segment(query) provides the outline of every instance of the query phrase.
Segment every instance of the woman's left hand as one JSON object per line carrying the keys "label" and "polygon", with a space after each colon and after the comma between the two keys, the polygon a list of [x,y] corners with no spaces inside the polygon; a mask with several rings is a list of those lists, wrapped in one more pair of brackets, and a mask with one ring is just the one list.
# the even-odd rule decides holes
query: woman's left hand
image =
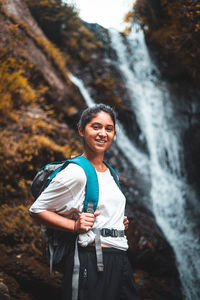
{"label": "woman's left hand", "polygon": [[125,229],[126,230],[128,230],[129,222],[128,218],[125,216],[124,217],[124,221],[123,221]]}

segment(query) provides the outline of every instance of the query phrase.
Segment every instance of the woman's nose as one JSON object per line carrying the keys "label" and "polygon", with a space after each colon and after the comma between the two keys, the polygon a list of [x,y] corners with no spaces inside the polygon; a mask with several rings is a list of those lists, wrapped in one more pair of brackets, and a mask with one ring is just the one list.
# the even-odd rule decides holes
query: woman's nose
{"label": "woman's nose", "polygon": [[105,128],[101,128],[100,132],[99,130],[99,135],[102,136],[106,136],[106,132]]}

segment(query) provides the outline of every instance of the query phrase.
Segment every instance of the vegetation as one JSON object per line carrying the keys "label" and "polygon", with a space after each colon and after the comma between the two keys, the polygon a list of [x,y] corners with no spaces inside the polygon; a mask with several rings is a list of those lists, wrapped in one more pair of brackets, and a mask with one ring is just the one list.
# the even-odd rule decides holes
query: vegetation
{"label": "vegetation", "polygon": [[[169,68],[168,73],[170,75],[175,74],[179,76],[186,76],[190,78],[199,86],[200,80],[200,62],[199,58],[200,54],[199,42],[200,38],[200,4],[198,0],[180,0],[176,1],[164,0],[137,0],[134,7],[134,11],[132,11],[132,16],[139,19],[147,36],[148,40],[158,48],[164,56]],[[127,20],[131,20],[130,19],[127,15]]]}
{"label": "vegetation", "polygon": [[[93,33],[88,30],[82,23],[75,8],[59,0],[52,1],[48,0],[44,1],[34,0],[35,1],[25,0],[30,9],[32,14],[35,18],[49,39],[59,47],[64,53],[67,65],[73,70],[75,65],[79,65],[79,68],[86,66],[86,67],[93,62],[93,54],[100,51],[102,42],[96,39]],[[117,109],[122,110],[123,108],[123,101],[116,91],[119,84],[118,80],[111,76],[112,75],[107,73],[102,76],[95,79],[93,83],[98,94],[97,98],[110,104],[114,104]]]}
{"label": "vegetation", "polygon": [[39,240],[38,231],[38,226],[32,224],[32,221],[28,213],[27,207],[22,204],[16,207],[12,207],[5,204],[1,208],[0,216],[1,220],[0,227],[1,234],[0,243],[4,243],[8,245],[13,245],[14,243],[18,247],[27,247],[27,249],[22,249],[29,252],[34,249],[35,251],[35,244],[36,240]]}
{"label": "vegetation", "polygon": [[[54,46],[54,44],[45,38],[35,32],[33,33],[29,26],[22,21],[17,17],[14,15],[9,13],[4,10],[2,10],[2,14],[3,13],[10,18],[9,19],[14,23],[9,27],[13,32],[19,29],[22,29],[26,34],[28,36],[33,40],[34,40],[37,45],[44,51],[45,55],[51,59],[53,63],[60,71],[62,75],[69,85],[71,83],[68,77],[68,73],[66,67],[66,59],[65,57],[58,48]],[[18,47],[20,43],[19,36],[16,35],[18,34],[13,34],[13,42],[11,43],[15,43]],[[14,49],[13,47],[10,49]]]}
{"label": "vegetation", "polygon": [[34,88],[29,81],[26,75],[26,69],[28,68],[32,69],[34,67],[26,61],[17,61],[15,57],[8,56],[8,49],[5,48],[0,50],[0,59],[1,63],[0,68],[0,96],[1,100],[0,105],[0,123],[4,124],[11,119],[16,120],[17,116],[15,111],[29,105],[33,105],[39,98],[41,102],[44,94],[47,88],[41,85],[40,87]]}
{"label": "vegetation", "polygon": [[[58,145],[56,142],[56,138],[53,139],[47,136],[50,129],[51,129],[51,135],[58,134],[58,130],[51,128],[48,123],[38,119],[35,124],[33,119],[29,118],[29,120],[24,120],[24,124],[21,122],[17,124],[13,124],[11,128],[2,130],[0,137],[0,162],[1,166],[0,185],[0,195],[1,203],[5,202],[10,203],[11,200],[13,204],[17,199],[21,198],[20,202],[26,203],[26,201],[32,199],[30,192],[30,183],[39,168],[46,163],[53,161],[59,161],[71,156],[71,154],[78,154],[80,147],[76,140],[71,137],[71,142],[67,145],[67,138],[70,138],[70,134],[66,135],[66,145]],[[13,130],[18,130],[23,125],[21,132],[17,132],[16,136],[13,136]],[[33,134],[34,130],[41,131],[41,134]],[[64,135],[61,139],[65,140]],[[27,130],[27,133],[23,132]]]}
{"label": "vegetation", "polygon": [[123,101],[116,91],[117,87],[117,80],[108,73],[107,72],[103,78],[97,78],[94,83],[100,99],[107,99],[107,103],[110,105],[114,105],[117,110],[123,110]]}
{"label": "vegetation", "polygon": [[[1,21],[0,38],[0,203],[1,207],[0,214],[1,221],[0,228],[0,251],[2,255],[0,261],[0,281],[8,285],[12,299],[18,298],[28,300],[33,299],[23,289],[24,282],[30,284],[30,277],[34,283],[43,281],[43,286],[48,289],[49,272],[48,267],[41,264],[41,251],[39,226],[33,222],[28,213],[28,208],[34,199],[29,191],[32,180],[39,168],[50,161],[63,160],[71,155],[80,153],[81,146],[73,131],[63,123],[57,108],[54,99],[51,95],[51,87],[42,75],[41,70],[28,60],[29,53],[27,53],[26,44],[29,39],[35,43],[38,48],[49,60],[65,83],[69,85],[68,74],[65,64],[65,59],[60,50],[46,39],[34,34],[25,23],[2,9],[0,13]],[[57,299],[58,297],[54,295],[48,299]],[[73,105],[68,105],[69,109],[73,109]]]}
{"label": "vegetation", "polygon": [[[20,202],[26,203],[32,199],[30,193],[30,184],[36,172],[41,166],[50,161],[61,160],[79,152],[81,148],[80,144],[76,139],[72,130],[62,126],[57,120],[59,113],[54,103],[50,105],[50,86],[47,85],[38,68],[27,60],[26,48],[24,46],[24,37],[31,38],[53,63],[60,72],[67,84],[69,84],[68,75],[65,65],[65,60],[61,52],[51,42],[40,36],[32,33],[29,27],[15,16],[10,14],[2,9],[1,12],[7,21],[3,24],[8,33],[6,43],[0,50],[0,145],[0,203],[11,203],[16,205]],[[69,110],[74,107],[69,105]]]}
{"label": "vegetation", "polygon": [[94,50],[102,44],[95,39],[94,35],[82,24],[77,12],[74,7],[67,4],[60,0],[53,0],[55,1],[47,0],[43,1],[37,0],[25,0],[32,14],[49,39],[65,52],[67,64],[72,64],[78,60],[82,60],[82,63],[86,63],[90,60],[91,56],[91,51]]}

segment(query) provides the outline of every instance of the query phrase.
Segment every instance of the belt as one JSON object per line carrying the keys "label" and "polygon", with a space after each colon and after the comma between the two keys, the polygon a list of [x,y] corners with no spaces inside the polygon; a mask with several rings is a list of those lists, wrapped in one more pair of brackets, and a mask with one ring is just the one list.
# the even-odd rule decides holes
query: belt
{"label": "belt", "polygon": [[101,236],[106,237],[123,237],[125,235],[124,230],[111,229],[107,228],[104,228],[100,229],[92,229],[92,230],[95,234],[100,233]]}

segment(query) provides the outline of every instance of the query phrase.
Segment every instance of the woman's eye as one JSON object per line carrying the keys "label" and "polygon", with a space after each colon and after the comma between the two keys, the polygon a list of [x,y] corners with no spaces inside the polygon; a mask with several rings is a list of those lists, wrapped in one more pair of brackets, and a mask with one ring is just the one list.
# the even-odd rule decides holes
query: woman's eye
{"label": "woman's eye", "polygon": [[99,128],[99,126],[95,125],[92,126],[94,130],[98,130]]}

